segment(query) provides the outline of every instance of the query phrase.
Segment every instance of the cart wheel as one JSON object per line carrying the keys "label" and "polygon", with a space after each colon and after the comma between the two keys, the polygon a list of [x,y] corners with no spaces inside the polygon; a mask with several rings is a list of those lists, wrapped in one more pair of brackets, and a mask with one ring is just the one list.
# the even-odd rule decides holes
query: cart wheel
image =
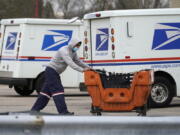
{"label": "cart wheel", "polygon": [[140,108],[140,112],[139,112],[138,116],[146,116],[147,114],[147,104],[146,104]]}
{"label": "cart wheel", "polygon": [[101,116],[102,115],[101,110],[99,107],[95,107],[95,109],[97,116]]}
{"label": "cart wheel", "polygon": [[93,115],[97,116],[101,116],[102,115],[101,110],[99,107],[94,107],[96,106],[91,105],[91,111],[90,111]]}
{"label": "cart wheel", "polygon": [[97,112],[97,116],[101,116],[103,114],[101,112]]}
{"label": "cart wheel", "polygon": [[141,112],[142,115],[140,116],[146,116],[147,114],[147,108],[144,106],[142,109],[142,114]]}
{"label": "cart wheel", "polygon": [[95,107],[91,104],[91,108],[90,113],[96,113]]}
{"label": "cart wheel", "polygon": [[92,104],[91,107],[90,113],[91,113],[95,116],[101,116],[102,115],[100,109],[98,107],[94,107]]}

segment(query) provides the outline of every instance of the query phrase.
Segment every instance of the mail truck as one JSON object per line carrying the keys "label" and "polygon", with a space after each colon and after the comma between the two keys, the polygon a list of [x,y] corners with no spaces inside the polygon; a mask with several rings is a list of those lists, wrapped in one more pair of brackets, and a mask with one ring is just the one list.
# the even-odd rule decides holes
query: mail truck
{"label": "mail truck", "polygon": [[[34,19],[25,18],[21,19],[3,19],[1,22],[0,55],[0,84],[7,84],[11,87],[13,87],[18,94],[25,96],[29,95],[35,90],[40,91],[44,78],[43,74],[45,68],[47,64],[58,49],[63,46],[67,45],[69,41],[73,38],[80,38],[82,26],[82,22],[79,20],[56,19]],[[78,87],[81,79],[82,79],[82,75],[76,71],[69,68],[62,74],[62,82],[65,87]],[[82,57],[82,53],[80,53],[79,56]],[[83,48],[79,51],[82,52]]]}
{"label": "mail truck", "polygon": [[101,11],[93,13],[86,14],[84,17],[84,57],[86,62],[90,64],[94,68],[98,68],[113,72],[132,72],[144,69],[154,69],[154,79],[155,81],[151,91],[150,100],[150,104],[153,106],[160,106],[158,107],[167,106],[171,102],[172,98],[176,96],[180,96],[180,8],[168,9],[150,9],[128,10]]}

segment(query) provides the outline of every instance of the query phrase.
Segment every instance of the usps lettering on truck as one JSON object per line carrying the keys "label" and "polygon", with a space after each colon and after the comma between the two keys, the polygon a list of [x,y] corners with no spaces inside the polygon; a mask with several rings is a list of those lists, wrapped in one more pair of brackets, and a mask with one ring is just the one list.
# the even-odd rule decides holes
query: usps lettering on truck
{"label": "usps lettering on truck", "polygon": [[70,40],[71,40],[72,36],[72,30],[50,30],[48,31],[53,33],[51,34],[47,34],[44,36],[42,48],[41,50],[46,51],[55,51],[59,49],[61,47],[67,45]]}
{"label": "usps lettering on truck", "polygon": [[109,36],[109,32],[108,28],[99,28],[101,29],[97,29],[96,40],[96,55],[98,55],[103,56],[108,54],[108,50]]}
{"label": "usps lettering on truck", "polygon": [[155,25],[156,29],[155,27],[154,37],[153,39],[152,50],[165,50],[180,49],[180,23],[160,23]]}
{"label": "usps lettering on truck", "polygon": [[7,40],[5,48],[7,50],[14,50],[17,36],[17,32],[9,32],[7,39]]}
{"label": "usps lettering on truck", "polygon": [[179,68],[180,66],[180,65],[177,60],[177,63],[169,64],[159,64],[151,65],[151,69],[159,68],[163,69],[172,68]]}

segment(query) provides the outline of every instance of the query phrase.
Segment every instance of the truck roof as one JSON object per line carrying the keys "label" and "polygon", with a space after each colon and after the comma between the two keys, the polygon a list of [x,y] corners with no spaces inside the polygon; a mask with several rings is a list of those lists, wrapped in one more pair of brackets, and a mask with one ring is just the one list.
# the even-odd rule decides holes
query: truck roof
{"label": "truck roof", "polygon": [[83,23],[79,20],[74,21],[76,22],[71,23],[70,20],[72,19],[47,19],[31,18],[20,18],[22,19],[16,18],[12,18],[14,19],[2,19],[1,22],[2,26],[3,24],[5,25],[9,25],[24,24],[65,24],[69,25],[67,24],[72,25],[72,24],[75,25],[79,25]]}
{"label": "truck roof", "polygon": [[92,13],[86,14],[84,17],[84,19],[90,19],[103,18],[108,17],[123,16],[145,16],[160,15],[180,15],[180,8],[166,8],[164,9],[139,9],[133,10],[135,9],[131,10],[118,10],[100,11]]}

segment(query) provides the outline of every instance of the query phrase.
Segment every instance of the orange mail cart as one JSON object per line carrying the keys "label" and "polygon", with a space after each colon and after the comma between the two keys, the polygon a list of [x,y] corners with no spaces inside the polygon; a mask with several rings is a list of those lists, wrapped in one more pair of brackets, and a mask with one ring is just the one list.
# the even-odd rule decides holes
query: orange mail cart
{"label": "orange mail cart", "polygon": [[151,70],[144,70],[132,73],[121,74],[119,73],[113,73],[100,70],[95,70],[97,71],[86,71],[85,74],[85,84],[87,88],[89,94],[92,100],[91,112],[101,116],[101,111],[115,112],[136,111],[140,115],[145,116],[146,114],[148,97],[150,93],[152,82],[153,84],[153,71]]}

